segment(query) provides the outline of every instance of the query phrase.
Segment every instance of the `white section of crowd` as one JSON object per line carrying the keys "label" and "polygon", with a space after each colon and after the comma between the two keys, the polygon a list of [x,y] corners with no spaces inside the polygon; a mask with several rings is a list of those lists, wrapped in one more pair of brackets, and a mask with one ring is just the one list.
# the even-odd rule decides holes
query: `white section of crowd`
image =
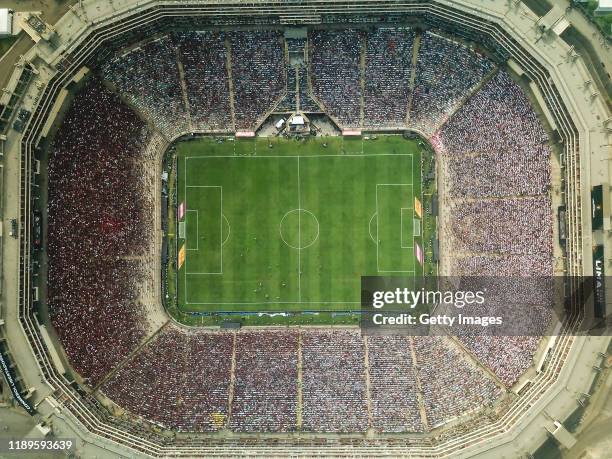
{"label": "white section of crowd", "polygon": [[364,342],[359,331],[330,330],[317,333],[304,333],[302,338],[303,372],[303,429],[309,431],[358,432],[366,430],[368,424],[366,399]]}
{"label": "white section of crowd", "polygon": [[243,32],[233,32],[229,34],[232,52],[232,78],[234,82],[234,93],[236,117],[236,130],[242,130],[253,129],[261,119],[274,105],[286,91],[286,66],[283,46],[281,42],[282,34],[276,31],[245,31]]}
{"label": "white section of crowd", "polygon": [[353,29],[335,31],[313,31],[310,35],[310,68],[313,93],[323,105],[327,113],[333,116],[345,127],[360,127],[360,105],[361,101],[360,68],[361,32]]}
{"label": "white section of crowd", "polygon": [[[544,129],[520,87],[505,71],[500,71],[468,100],[430,139],[448,168],[441,176],[450,195],[450,208],[448,226],[452,250],[451,271],[458,275],[519,277],[553,276],[552,246],[553,242],[552,205],[550,195],[550,149]],[[512,386],[530,365],[539,341],[535,336],[463,336],[458,337],[476,357],[490,367],[506,385]],[[546,330],[551,314],[538,308],[531,317],[542,332]],[[514,295],[521,295],[521,282],[509,282],[517,291],[508,293]],[[541,300],[547,297],[543,291],[536,295]]]}
{"label": "white section of crowd", "polygon": [[227,70],[227,53],[225,45],[225,34],[221,32],[180,32],[173,35],[183,68],[191,118],[195,130],[199,131],[216,130],[224,130],[231,126],[231,113],[229,99],[229,80]]}
{"label": "white section of crowd", "polygon": [[421,37],[411,105],[409,126],[431,136],[435,130],[457,107],[458,102],[467,96],[474,87],[494,68],[494,64],[486,57],[475,53],[466,46],[429,32],[425,32]]}
{"label": "white section of crowd", "polygon": [[414,32],[410,29],[378,29],[367,34],[367,45],[365,59],[364,125],[370,127],[401,127],[405,125],[407,108],[409,99],[413,52]]}
{"label": "white section of crowd", "polygon": [[297,359],[298,333],[277,331],[273,333],[267,332],[241,333],[236,336],[236,373],[231,422],[232,429],[237,431],[260,432],[292,431],[296,429],[297,391]]}
{"label": "white section of crowd", "polygon": [[403,432],[407,431],[420,432],[424,430],[421,419],[417,394],[418,390],[416,376],[416,368],[413,361],[409,340],[404,337],[382,336],[368,338],[369,371],[372,403],[372,424],[375,429],[384,432]]}
{"label": "white section of crowd", "polygon": [[163,36],[140,47],[134,48],[127,53],[119,56],[105,64],[103,70],[103,76],[117,87],[120,93],[144,114],[149,120],[170,137],[174,137],[182,132],[189,131],[188,118],[184,103],[180,84],[175,47],[171,38],[167,36]]}
{"label": "white section of crowd", "polygon": [[430,427],[434,427],[467,412],[491,404],[502,392],[492,380],[487,377],[460,353],[450,345],[445,337],[434,336],[414,337],[414,343],[418,369],[422,383],[424,407]]}
{"label": "white section of crowd", "polygon": [[178,62],[182,64],[190,112],[195,131],[231,130],[230,92],[227,65],[226,38],[231,47],[232,78],[234,86],[236,128],[240,130],[253,129],[278,98],[284,93],[286,86],[286,67],[280,33],[275,31],[236,31],[225,34],[209,32],[178,32],[158,38],[118,56],[103,66],[103,77],[118,87],[119,91],[170,139],[184,132],[189,132],[188,118],[182,92]]}

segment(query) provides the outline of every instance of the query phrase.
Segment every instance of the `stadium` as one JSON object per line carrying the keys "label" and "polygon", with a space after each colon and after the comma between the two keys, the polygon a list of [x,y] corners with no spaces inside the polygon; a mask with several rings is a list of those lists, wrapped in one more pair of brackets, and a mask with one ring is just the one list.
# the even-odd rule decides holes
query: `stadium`
{"label": "stadium", "polygon": [[[567,448],[574,441],[566,420],[587,407],[602,371],[611,365],[605,275],[610,257],[609,149],[612,126],[609,98],[598,91],[597,71],[563,35],[570,24],[558,6],[540,15],[521,2],[379,0],[331,1],[184,1],[83,0],[51,26],[32,16],[28,22],[39,40],[20,58],[0,99],[3,217],[19,221],[14,236],[3,235],[0,347],[3,371],[16,404],[36,419],[39,430],[78,440],[83,457],[395,456],[428,457],[527,457],[550,438]],[[555,313],[530,303],[531,336],[369,336],[360,329],[362,276],[479,276],[562,279],[562,310]],[[528,284],[515,283],[518,296]]]}

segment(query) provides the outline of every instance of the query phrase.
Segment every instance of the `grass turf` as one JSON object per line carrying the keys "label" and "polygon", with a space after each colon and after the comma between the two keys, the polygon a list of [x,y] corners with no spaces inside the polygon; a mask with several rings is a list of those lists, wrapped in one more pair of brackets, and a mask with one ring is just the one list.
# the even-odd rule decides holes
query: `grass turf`
{"label": "grass turf", "polygon": [[218,142],[208,138],[177,144],[178,202],[186,201],[185,239],[178,239],[179,248],[185,244],[186,261],[178,272],[178,309],[183,312],[216,312],[353,311],[359,309],[361,275],[410,275],[423,273],[414,255],[413,238],[414,197],[421,194],[420,149],[417,141],[406,140],[399,136],[379,136],[375,139],[318,138],[305,141],[260,138],[248,140]]}

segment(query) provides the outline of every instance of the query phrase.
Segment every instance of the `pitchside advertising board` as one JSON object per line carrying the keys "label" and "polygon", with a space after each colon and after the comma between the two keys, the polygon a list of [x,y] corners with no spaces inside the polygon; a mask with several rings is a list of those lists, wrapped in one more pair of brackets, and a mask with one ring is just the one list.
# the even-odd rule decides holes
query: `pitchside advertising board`
{"label": "pitchside advertising board", "polygon": [[604,249],[604,245],[598,245],[594,247],[593,254],[593,264],[594,274],[593,278],[594,298],[594,316],[597,318],[605,318],[606,314],[605,283]]}
{"label": "pitchside advertising board", "polygon": [[592,227],[594,231],[603,229],[604,212],[603,199],[603,185],[599,185],[592,188]]}
{"label": "pitchside advertising board", "polygon": [[565,206],[559,206],[557,214],[558,218],[558,233],[559,243],[562,247],[566,247],[567,237],[567,228],[566,224],[567,218],[567,212]]}
{"label": "pitchside advertising board", "polygon": [[[605,276],[604,245],[597,245],[593,247],[593,277],[594,317],[602,319],[606,317],[606,312],[612,312],[606,310],[606,281]],[[605,229],[605,219],[610,217],[606,213],[606,206],[610,206],[604,192],[609,190],[608,184],[603,184],[592,187],[591,193],[592,207],[592,227],[593,231],[600,231]]]}

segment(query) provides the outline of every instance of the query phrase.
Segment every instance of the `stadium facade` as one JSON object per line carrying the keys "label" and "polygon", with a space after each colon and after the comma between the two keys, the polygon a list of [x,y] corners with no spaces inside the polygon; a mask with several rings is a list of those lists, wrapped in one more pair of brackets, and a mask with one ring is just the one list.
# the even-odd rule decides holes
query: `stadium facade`
{"label": "stadium facade", "polygon": [[[172,436],[118,419],[82,388],[58,371],[59,357],[37,317],[35,279],[39,272],[31,257],[33,240],[32,206],[39,183],[35,153],[44,142],[66,95],[64,88],[83,77],[82,68],[103,61],[114,52],[149,35],[174,28],[268,26],[347,24],[418,24],[439,29],[480,44],[533,84],[536,98],[563,152],[561,159],[561,184],[566,242],[564,257],[569,292],[580,288],[575,283],[580,277],[597,275],[593,251],[599,246],[603,260],[609,259],[608,228],[597,229],[592,224],[591,189],[600,185],[609,190],[608,158],[612,118],[580,55],[558,35],[560,25],[550,17],[539,18],[520,2],[315,1],[189,2],[156,1],[140,2],[125,0],[106,3],[83,1],[58,22],[50,38],[39,41],[19,62],[2,100],[2,150],[5,160],[4,190],[19,196],[19,238],[5,242],[3,290],[7,299],[2,309],[4,345],[3,356],[16,379],[15,392],[20,394],[22,406],[65,434],[124,455],[177,456],[326,454],[371,456],[384,450],[387,454],[426,457],[452,457],[487,455],[520,456],[536,448],[555,429],[554,421],[564,420],[585,400],[609,338],[575,336],[586,313],[575,296],[568,296],[568,314],[559,335],[551,341],[549,357],[532,381],[494,421],[482,422],[440,438],[425,436],[389,439],[347,435],[323,441],[315,435],[272,435],[244,440],[238,437]],[[30,113],[16,131],[12,122],[25,110]],[[155,148],[163,150],[183,132],[173,138],[161,139]]]}

